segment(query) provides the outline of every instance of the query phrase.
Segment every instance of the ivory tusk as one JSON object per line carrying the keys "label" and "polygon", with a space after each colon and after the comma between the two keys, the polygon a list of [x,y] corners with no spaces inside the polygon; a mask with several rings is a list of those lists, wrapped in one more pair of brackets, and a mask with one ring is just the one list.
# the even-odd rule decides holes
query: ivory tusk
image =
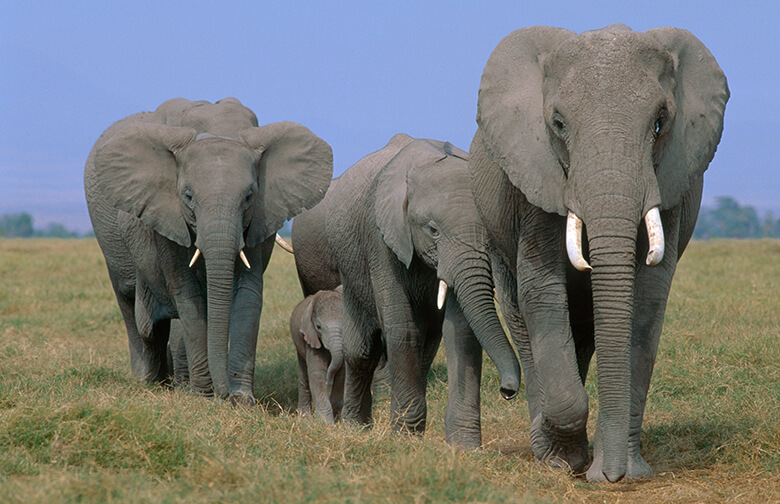
{"label": "ivory tusk", "polygon": [[278,245],[287,252],[293,254],[294,252],[293,247],[277,233],[276,236],[275,240]]}
{"label": "ivory tusk", "polygon": [[251,269],[250,263],[249,262],[243,250],[241,250],[239,254],[240,257],[242,261],[247,268],[247,269]]}
{"label": "ivory tusk", "polygon": [[584,258],[582,252],[582,230],[583,224],[581,219],[569,210],[566,225],[566,243],[567,253],[571,263],[578,271],[591,271],[592,268]]}
{"label": "ivory tusk", "polygon": [[648,234],[649,250],[646,260],[646,265],[653,266],[659,264],[663,258],[665,250],[665,246],[664,235],[659,211],[658,207],[654,207],[649,210],[645,216],[645,222]]}
{"label": "ivory tusk", "polygon": [[195,263],[199,257],[200,257],[201,253],[200,249],[196,249],[196,250],[189,264],[190,269]]}
{"label": "ivory tusk", "polygon": [[446,283],[442,280],[440,280],[438,288],[437,301],[437,306],[440,311],[444,305],[446,295],[448,287]]}

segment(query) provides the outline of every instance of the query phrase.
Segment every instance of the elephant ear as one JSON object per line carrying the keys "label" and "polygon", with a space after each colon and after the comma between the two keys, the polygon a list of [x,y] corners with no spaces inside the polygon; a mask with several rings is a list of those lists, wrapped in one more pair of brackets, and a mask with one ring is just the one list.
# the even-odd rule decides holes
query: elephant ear
{"label": "elephant ear", "polygon": [[156,232],[186,248],[191,242],[189,231],[181,211],[177,185],[178,167],[176,156],[196,135],[196,130],[144,122],[135,122],[125,126],[96,150],[95,165],[97,182],[105,199],[115,207],[137,217]]}
{"label": "elephant ear", "polygon": [[565,40],[576,35],[570,31],[554,27],[537,26],[521,29],[511,33],[500,42],[489,58],[483,73],[479,90],[477,122],[482,132],[483,145],[490,158],[505,171],[513,185],[517,186],[531,203],[548,212],[566,215],[567,211],[564,201],[565,176],[550,146],[543,116],[543,60]]}
{"label": "elephant ear", "polygon": [[276,233],[285,222],[305,209],[310,209],[322,199],[330,184],[333,171],[333,156],[331,147],[323,140],[312,133],[308,128],[293,122],[279,122],[256,128],[248,128],[241,131],[241,138],[253,149],[261,153],[258,169],[258,186],[261,197],[256,200],[246,242],[249,247],[254,247]]}
{"label": "elephant ear", "polygon": [[654,38],[670,53],[674,61],[675,97],[677,112],[668,141],[657,169],[657,174],[663,209],[671,208],[679,202],[694,180],[703,174],[713,157],[722,134],[725,107],[730,95],[725,75],[710,52],[696,37],[686,30],[670,27],[648,30],[645,34]]}
{"label": "elephant ear", "polygon": [[445,158],[448,154],[445,150],[445,145],[453,151],[458,148],[446,143],[417,139],[409,143],[402,149],[380,170],[376,180],[375,205],[376,223],[385,242],[406,267],[410,266],[414,251],[410,229],[406,217],[407,175],[411,169],[424,166]]}
{"label": "elephant ear", "polygon": [[313,309],[314,299],[311,299],[302,315],[301,320],[300,331],[308,345],[316,349],[321,348],[322,344],[318,332],[317,332],[312,319],[313,315]]}

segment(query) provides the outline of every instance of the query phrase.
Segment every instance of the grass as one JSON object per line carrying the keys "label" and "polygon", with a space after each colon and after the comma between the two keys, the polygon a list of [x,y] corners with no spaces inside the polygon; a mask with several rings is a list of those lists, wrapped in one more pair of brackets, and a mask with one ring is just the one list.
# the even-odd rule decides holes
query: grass
{"label": "grass", "polygon": [[[594,485],[534,462],[529,444],[527,410],[522,395],[510,403],[499,399],[497,374],[491,363],[484,366],[482,450],[458,453],[444,442],[444,416],[447,392],[444,353],[437,356],[428,386],[429,426],[424,440],[392,435],[388,423],[389,397],[381,394],[375,402],[375,425],[365,431],[348,425],[329,426],[297,415],[296,362],[288,331],[288,316],[300,297],[292,257],[277,249],[266,275],[265,299],[256,367],[255,394],[261,405],[253,409],[234,408],[177,390],[166,390],[139,383],[131,377],[126,337],[101,255],[95,240],[0,240],[0,502],[461,502],[610,502],[780,502],[780,241],[695,241],[680,263],[671,295],[644,422],[643,453],[657,473],[650,479],[613,485]],[[597,405],[592,403],[591,434]],[[593,375],[588,386],[594,398]]]}

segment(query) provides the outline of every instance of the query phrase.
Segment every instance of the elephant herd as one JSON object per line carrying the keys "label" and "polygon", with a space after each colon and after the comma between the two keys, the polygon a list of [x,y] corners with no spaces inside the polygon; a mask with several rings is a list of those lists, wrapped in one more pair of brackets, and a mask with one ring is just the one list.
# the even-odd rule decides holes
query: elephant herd
{"label": "elephant herd", "polygon": [[[522,368],[530,418],[530,441],[536,459],[586,475],[589,481],[615,481],[649,475],[652,471],[640,453],[641,424],[671,283],[677,263],[691,237],[701,201],[703,175],[719,143],[729,91],[724,74],[707,48],[685,29],[660,28],[638,33],[621,24],[579,34],[552,27],[525,27],[506,36],[489,56],[479,87],[476,130],[468,153],[447,142],[397,135],[334,179],[331,146],[304,126],[289,121],[259,126],[255,114],[232,97],[213,103],[178,98],[116,122],[98,139],[85,164],[85,190],[90,215],[127,331],[132,372],[140,380],[184,384],[196,393],[252,405],[256,349],[263,295],[263,277],[280,227],[294,216],[291,242],[304,299],[291,316],[291,331],[299,362],[299,410],[316,412],[326,420],[372,421],[372,383],[377,367],[384,367],[390,389],[391,421],[397,431],[423,434],[426,424],[426,386],[429,369],[442,339],[446,348],[449,394],[445,422],[447,442],[468,449],[481,445],[480,388],[483,349],[499,370],[501,395],[508,400],[519,392]],[[590,455],[587,431],[588,399],[584,385],[593,353],[597,360],[598,419]],[[496,300],[509,330],[507,336],[498,317]]]}

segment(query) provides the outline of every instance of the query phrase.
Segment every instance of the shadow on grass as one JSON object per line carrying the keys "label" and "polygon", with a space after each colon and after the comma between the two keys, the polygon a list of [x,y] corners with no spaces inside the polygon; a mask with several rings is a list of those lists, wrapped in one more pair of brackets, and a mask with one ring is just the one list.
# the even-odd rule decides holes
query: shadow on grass
{"label": "shadow on grass", "polygon": [[254,394],[257,400],[269,414],[277,416],[283,413],[290,413],[296,411],[297,407],[298,394],[297,385],[298,381],[297,372],[297,362],[276,361],[256,365],[255,372]]}
{"label": "shadow on grass", "polygon": [[[720,464],[739,465],[741,461],[746,460],[744,452],[750,436],[750,426],[728,421],[717,422],[707,421],[674,421],[676,422],[648,425],[642,431],[642,455],[653,469],[655,474],[696,470],[706,470]],[[535,460],[531,446],[528,431],[525,429],[512,438],[497,439],[483,446],[483,449],[509,459],[531,461]],[[593,456],[593,432],[589,432],[591,461]]]}
{"label": "shadow on grass", "polygon": [[742,444],[750,429],[748,425],[741,426],[729,421],[716,422],[698,421],[678,421],[669,423],[644,425],[642,436],[642,454],[656,472],[697,469],[705,469],[719,463],[734,463],[738,457],[734,452],[738,445]]}

